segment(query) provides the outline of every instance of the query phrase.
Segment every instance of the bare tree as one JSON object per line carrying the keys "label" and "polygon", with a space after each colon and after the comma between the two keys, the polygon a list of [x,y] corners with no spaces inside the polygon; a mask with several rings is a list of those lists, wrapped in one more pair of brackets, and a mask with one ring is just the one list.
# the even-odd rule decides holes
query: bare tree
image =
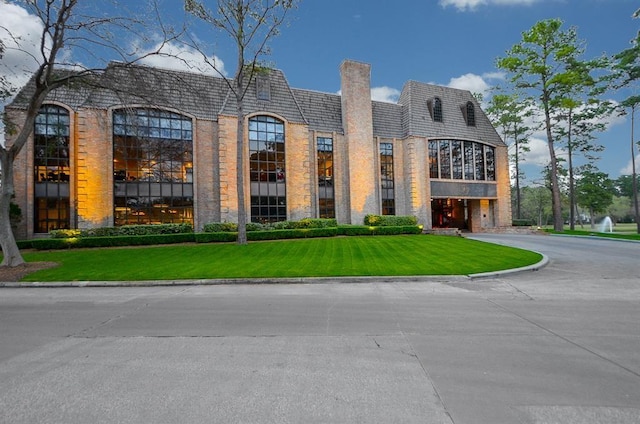
{"label": "bare tree", "polygon": [[285,22],[288,12],[297,6],[297,0],[218,0],[215,12],[206,8],[203,1],[193,0],[185,0],[185,9],[190,13],[208,23],[231,38],[235,45],[237,53],[236,70],[232,79],[227,78],[212,61],[211,65],[225,80],[236,101],[237,123],[237,176],[238,244],[247,244],[246,230],[247,216],[245,204],[244,175],[244,122],[245,114],[243,101],[246,93],[255,75],[265,69],[259,60],[270,53],[268,42],[279,34],[279,29]]}
{"label": "bare tree", "polygon": [[[41,107],[49,94],[56,89],[78,82],[86,82],[101,73],[105,54],[129,65],[150,55],[159,54],[165,44],[177,36],[174,29],[163,26],[159,11],[154,2],[149,4],[150,8],[132,14],[120,6],[111,8],[124,15],[120,16],[104,14],[109,4],[100,3],[102,10],[91,10],[97,5],[77,0],[27,0],[21,3],[40,21],[41,27],[36,53],[29,53],[22,40],[5,27],[0,26],[0,38],[4,39],[3,46],[5,50],[14,49],[29,55],[34,64],[35,71],[31,79],[29,89],[25,90],[26,110],[22,122],[11,122],[6,119],[5,131],[11,135],[11,141],[0,147],[0,163],[3,173],[0,196],[0,243],[3,255],[1,266],[17,266],[24,263],[13,234],[10,221],[10,202],[14,192],[14,178],[13,173],[14,161],[27,142],[33,130],[35,121]],[[153,20],[153,36],[160,38],[160,42],[154,39],[155,49],[142,51],[142,47],[148,42],[148,28]],[[73,53],[83,58],[84,66],[69,60]],[[138,40],[139,50],[123,40]],[[3,93],[12,91],[5,86],[3,80]],[[86,63],[95,63],[97,67],[91,67]]]}

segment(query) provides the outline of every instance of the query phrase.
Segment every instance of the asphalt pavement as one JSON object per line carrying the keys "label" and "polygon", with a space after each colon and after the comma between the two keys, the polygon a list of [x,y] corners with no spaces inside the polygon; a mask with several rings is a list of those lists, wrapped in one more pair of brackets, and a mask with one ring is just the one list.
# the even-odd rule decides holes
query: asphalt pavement
{"label": "asphalt pavement", "polygon": [[589,238],[485,234],[473,238],[542,252],[549,260],[544,268],[473,278],[442,277],[418,280],[303,281],[293,284],[207,284],[135,287],[0,288],[0,423],[453,423],[457,424],[540,423],[640,423],[640,244]]}

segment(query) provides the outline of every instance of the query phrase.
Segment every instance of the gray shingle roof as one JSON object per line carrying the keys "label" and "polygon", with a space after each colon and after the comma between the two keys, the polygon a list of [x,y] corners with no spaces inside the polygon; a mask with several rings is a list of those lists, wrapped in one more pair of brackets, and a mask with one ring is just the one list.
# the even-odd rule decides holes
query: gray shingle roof
{"label": "gray shingle roof", "polygon": [[341,97],[338,95],[298,89],[291,89],[301,109],[309,124],[311,130],[331,132],[343,133],[341,101]]}
{"label": "gray shingle roof", "polygon": [[[263,111],[268,111],[277,114],[281,116],[290,122],[303,123],[307,122],[301,109],[282,71],[276,70],[270,70],[268,74],[263,77],[268,81],[270,95],[270,100],[259,100],[257,95],[256,78],[252,80],[246,92],[243,102],[244,112],[248,114]],[[225,99],[219,114],[230,115],[236,116],[236,103],[235,95],[225,90]]]}
{"label": "gray shingle roof", "polygon": [[[469,91],[423,83],[410,80],[405,86],[400,97],[400,102],[406,109],[403,118],[403,124],[406,134],[434,138],[446,138],[446,137],[478,140],[495,145],[504,144],[500,137],[486,115],[481,109],[477,101]],[[435,122],[432,118],[428,106],[428,101],[432,101],[436,96],[442,100],[443,122]],[[462,110],[469,101],[475,105],[475,126],[468,126]]]}
{"label": "gray shingle roof", "polygon": [[[83,107],[104,108],[131,105],[145,105],[168,108],[190,114],[199,119],[217,120],[219,114],[236,115],[235,100],[223,78],[197,73],[168,70],[144,66],[129,66],[112,62],[101,75],[87,78],[88,84],[76,83],[54,90],[47,99],[64,103],[73,108]],[[372,101],[373,136],[402,139],[411,136],[434,138],[453,138],[477,140],[496,145],[504,144],[478,103],[469,91],[411,81],[405,84],[398,104]],[[251,85],[244,99],[244,110],[247,114],[263,111],[275,113],[292,122],[308,124],[311,130],[343,133],[341,95],[290,88],[284,74],[278,70],[271,70],[268,75],[270,90],[270,100],[258,100],[255,80]],[[443,122],[435,122],[432,118],[428,105],[436,96],[442,100]],[[475,106],[475,126],[468,126],[462,109],[470,100]],[[32,84],[25,87],[10,106],[18,108],[25,107],[27,97],[33,88]]]}

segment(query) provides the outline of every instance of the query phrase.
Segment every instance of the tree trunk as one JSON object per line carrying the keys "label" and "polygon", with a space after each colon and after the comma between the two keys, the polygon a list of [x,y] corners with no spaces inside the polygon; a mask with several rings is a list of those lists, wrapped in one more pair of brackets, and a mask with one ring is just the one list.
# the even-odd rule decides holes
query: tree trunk
{"label": "tree trunk", "polygon": [[547,112],[547,122],[546,129],[548,142],[548,146],[550,154],[550,164],[551,168],[550,173],[550,177],[552,196],[552,204],[554,227],[554,231],[563,231],[563,225],[564,225],[562,217],[561,204],[560,189],[558,181],[558,168],[553,139],[551,132],[551,125],[549,116]]}
{"label": "tree trunk", "polygon": [[14,193],[13,170],[13,155],[4,148],[0,148],[0,162],[3,170],[0,193],[0,244],[3,255],[3,259],[0,266],[6,266],[13,267],[21,265],[25,262],[21,255],[16,243],[11,226],[10,217],[10,203]]}
{"label": "tree trunk", "polygon": [[[237,174],[238,222],[238,231],[237,244],[244,245],[248,243],[246,231],[247,217],[245,205],[244,174],[244,161],[245,157],[244,152],[244,118],[243,95],[243,77],[239,75],[237,79],[236,97],[237,101]],[[244,71],[241,70],[240,75]]]}

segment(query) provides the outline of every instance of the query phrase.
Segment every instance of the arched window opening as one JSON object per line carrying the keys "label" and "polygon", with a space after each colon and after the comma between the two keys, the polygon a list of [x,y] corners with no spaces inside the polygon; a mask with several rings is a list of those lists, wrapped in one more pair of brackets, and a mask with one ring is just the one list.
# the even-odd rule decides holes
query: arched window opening
{"label": "arched window opening", "polygon": [[317,158],[318,164],[317,168],[318,176],[318,209],[320,218],[335,218],[334,174],[333,157],[333,139],[325,137],[317,137]]}
{"label": "arched window opening", "polygon": [[70,229],[70,162],[69,158],[70,130],[70,116],[68,110],[55,105],[43,105],[36,117],[34,131],[34,179],[35,183],[34,198],[34,233],[45,233],[55,229]]}
{"label": "arched window opening", "polygon": [[394,172],[394,168],[393,143],[381,143],[380,148],[381,185],[382,213],[384,215],[395,215]]}
{"label": "arched window opening", "polygon": [[193,225],[193,134],[192,119],[172,112],[153,109],[139,108],[113,111],[113,120],[114,225],[177,223],[189,223]]}
{"label": "arched window opening", "polygon": [[284,121],[268,116],[256,116],[249,119],[249,146],[251,217],[251,222],[273,222],[286,220],[286,205],[285,140]]}
{"label": "arched window opening", "polygon": [[475,109],[474,105],[470,100],[466,105],[466,111],[467,125],[470,126],[474,126],[476,125],[475,116]]}
{"label": "arched window opening", "polygon": [[440,98],[438,97],[437,96],[434,100],[433,107],[433,117],[434,121],[439,122],[443,122],[443,117],[442,102]]}

